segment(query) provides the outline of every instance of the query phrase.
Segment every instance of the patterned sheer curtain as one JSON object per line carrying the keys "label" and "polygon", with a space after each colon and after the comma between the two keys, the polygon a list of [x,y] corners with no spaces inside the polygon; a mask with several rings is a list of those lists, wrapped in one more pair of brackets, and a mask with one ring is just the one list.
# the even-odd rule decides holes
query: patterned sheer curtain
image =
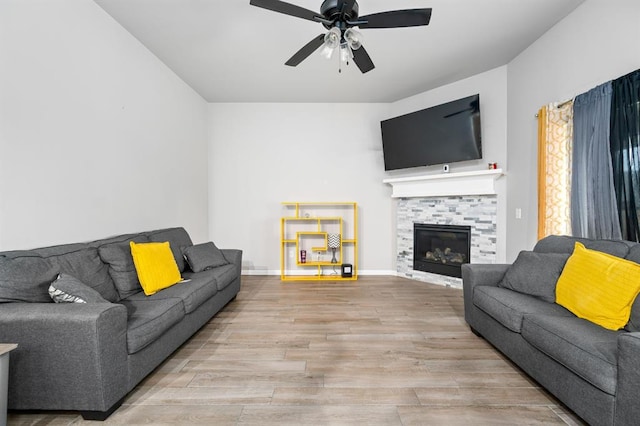
{"label": "patterned sheer curtain", "polygon": [[551,103],[542,107],[538,113],[538,239],[552,234],[563,235],[571,235],[571,224],[570,211],[571,189],[572,142],[573,134],[573,100],[561,104]]}

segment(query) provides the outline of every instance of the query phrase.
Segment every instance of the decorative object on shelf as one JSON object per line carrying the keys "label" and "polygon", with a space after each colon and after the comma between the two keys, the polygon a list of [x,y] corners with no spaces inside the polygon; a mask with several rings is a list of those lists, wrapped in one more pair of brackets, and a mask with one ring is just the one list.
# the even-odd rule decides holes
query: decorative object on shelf
{"label": "decorative object on shelf", "polygon": [[341,276],[344,278],[349,278],[353,276],[353,269],[352,264],[342,264],[341,267]]}
{"label": "decorative object on shelf", "polygon": [[306,250],[300,250],[300,263],[306,263]]}
{"label": "decorative object on shelf", "polygon": [[497,163],[493,162],[495,163],[488,163],[488,169],[491,170],[497,170],[498,166],[497,167]]}
{"label": "decorative object on shelf", "polygon": [[341,235],[336,233],[332,233],[327,235],[328,243],[328,247],[332,249],[332,256],[331,263],[338,263],[338,261],[336,257],[336,249],[340,248],[341,240]]}

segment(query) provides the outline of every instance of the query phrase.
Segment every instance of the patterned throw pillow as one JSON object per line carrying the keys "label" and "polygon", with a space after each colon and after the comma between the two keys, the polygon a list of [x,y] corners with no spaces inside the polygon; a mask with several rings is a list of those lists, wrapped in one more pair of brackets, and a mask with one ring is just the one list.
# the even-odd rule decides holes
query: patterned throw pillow
{"label": "patterned throw pillow", "polygon": [[60,273],[58,277],[49,287],[48,291],[52,300],[57,303],[110,303],[105,299],[95,290],[83,283],[79,280],[70,275]]}

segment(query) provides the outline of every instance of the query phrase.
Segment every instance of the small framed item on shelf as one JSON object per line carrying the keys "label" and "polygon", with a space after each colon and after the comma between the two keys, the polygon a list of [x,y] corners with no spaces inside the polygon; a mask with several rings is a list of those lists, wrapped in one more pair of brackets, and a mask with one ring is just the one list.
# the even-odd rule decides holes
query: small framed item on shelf
{"label": "small framed item on shelf", "polygon": [[353,268],[352,264],[342,264],[341,267],[341,276],[344,278],[349,278],[353,276]]}

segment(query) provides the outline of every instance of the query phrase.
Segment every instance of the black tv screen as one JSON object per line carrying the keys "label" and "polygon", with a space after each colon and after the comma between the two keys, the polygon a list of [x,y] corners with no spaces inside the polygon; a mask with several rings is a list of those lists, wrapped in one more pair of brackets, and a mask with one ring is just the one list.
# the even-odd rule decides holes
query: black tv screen
{"label": "black tv screen", "polygon": [[385,170],[392,170],[481,159],[482,156],[479,94],[471,96],[383,121],[381,125]]}

